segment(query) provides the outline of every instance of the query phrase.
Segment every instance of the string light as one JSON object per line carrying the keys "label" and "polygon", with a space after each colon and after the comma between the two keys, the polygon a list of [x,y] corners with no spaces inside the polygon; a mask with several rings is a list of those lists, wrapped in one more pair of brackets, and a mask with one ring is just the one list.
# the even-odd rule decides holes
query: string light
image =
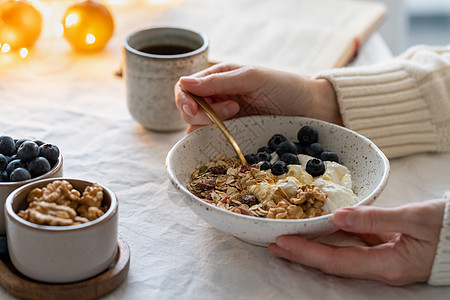
{"label": "string light", "polygon": [[26,48],[22,48],[19,53],[20,57],[24,58],[28,56],[28,49]]}
{"label": "string light", "polygon": [[8,43],[4,43],[1,48],[1,51],[4,53],[8,53],[11,49],[10,45]]}
{"label": "string light", "polygon": [[114,29],[114,24],[112,16],[108,9],[102,4],[92,0],[85,0],[71,6],[67,9],[62,21],[64,32],[64,36],[74,49],[86,52],[91,52],[101,50],[106,44],[112,36]]}
{"label": "string light", "polygon": [[16,1],[12,0],[8,0],[4,1],[0,1],[0,42],[3,43],[1,51],[5,53],[11,50],[18,50],[25,47],[31,47],[37,40],[41,34],[43,21],[41,13],[29,2],[24,0],[20,0]]}

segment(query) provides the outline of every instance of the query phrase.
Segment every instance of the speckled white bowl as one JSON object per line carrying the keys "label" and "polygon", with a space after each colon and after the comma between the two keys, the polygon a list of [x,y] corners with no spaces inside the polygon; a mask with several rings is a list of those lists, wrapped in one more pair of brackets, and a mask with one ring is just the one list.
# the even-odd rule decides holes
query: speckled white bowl
{"label": "speckled white bowl", "polygon": [[87,186],[94,183],[89,181],[71,178],[51,178],[30,183],[15,190],[7,197],[4,208],[5,212],[8,248],[10,257],[13,264],[18,271],[29,278],[39,281],[51,283],[66,283],[80,281],[99,274],[108,268],[116,256],[117,252],[118,230],[118,201],[114,193],[108,188],[100,184],[103,189],[103,204],[108,206],[108,210],[98,219],[82,224],[70,226],[55,226],[37,225],[21,218],[16,214],[27,207],[27,194],[35,188],[42,188],[55,180],[67,180],[74,188],[82,193]]}
{"label": "speckled white bowl", "polygon": [[[286,234],[300,234],[309,239],[329,234],[337,230],[332,222],[330,214],[323,216],[307,219],[293,220],[283,220],[259,218],[233,213],[207,203],[189,192],[186,187],[190,175],[201,162],[208,161],[219,154],[230,156],[234,155],[233,150],[222,134],[214,124],[197,130],[180,140],[169,152],[166,159],[166,167],[170,181],[183,196],[185,202],[197,215],[219,230],[226,232],[242,240],[256,245],[265,246],[275,241],[275,237]],[[266,145],[271,136],[277,133],[285,135],[289,140],[297,141],[297,131],[304,125],[311,125],[319,131],[319,142],[327,149],[337,153],[341,163],[351,171],[353,182],[353,189],[359,200],[358,205],[371,205],[383,190],[387,182],[390,168],[388,159],[376,145],[368,139],[349,129],[326,122],[302,117],[280,116],[251,116],[224,122],[244,153],[255,153],[258,148]]]}
{"label": "speckled white bowl", "polygon": [[5,217],[3,208],[7,197],[11,192],[20,187],[24,185],[44,179],[48,178],[63,177],[63,157],[60,152],[57,163],[54,165],[50,171],[42,175],[28,180],[15,182],[0,182],[0,236],[6,236],[5,221]]}

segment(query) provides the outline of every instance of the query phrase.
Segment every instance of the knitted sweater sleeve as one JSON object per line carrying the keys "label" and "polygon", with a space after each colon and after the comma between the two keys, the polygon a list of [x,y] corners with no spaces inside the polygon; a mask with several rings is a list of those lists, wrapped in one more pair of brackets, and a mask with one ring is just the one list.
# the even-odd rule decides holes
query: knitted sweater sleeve
{"label": "knitted sweater sleeve", "polygon": [[400,56],[387,63],[361,67],[333,69],[318,74],[314,78],[324,78],[331,82],[336,92],[342,118],[345,126],[369,138],[390,158],[426,151],[439,152],[445,152],[450,150],[450,46],[437,48],[421,46],[414,47]]}
{"label": "knitted sweater sleeve", "polygon": [[[450,152],[450,45],[446,47],[434,47],[418,46],[410,49],[402,55],[387,63],[370,66],[334,69],[320,73],[314,78],[323,78],[331,82],[335,90],[343,121],[345,126],[366,136],[381,148],[388,157],[392,158],[420,152]],[[433,285],[450,285],[450,191],[443,196],[447,201],[437,249],[428,284]]]}
{"label": "knitted sweater sleeve", "polygon": [[443,198],[447,200],[445,208],[443,223],[440,234],[439,242],[431,272],[428,282],[431,285],[450,285],[450,192],[447,192]]}

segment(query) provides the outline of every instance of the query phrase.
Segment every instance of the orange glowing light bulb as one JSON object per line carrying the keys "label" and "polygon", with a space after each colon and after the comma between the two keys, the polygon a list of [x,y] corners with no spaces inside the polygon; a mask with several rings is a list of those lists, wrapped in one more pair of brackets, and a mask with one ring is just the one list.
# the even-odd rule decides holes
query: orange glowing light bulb
{"label": "orange glowing light bulb", "polygon": [[63,18],[62,23],[64,27],[64,36],[75,50],[86,52],[92,52],[101,50],[106,44],[112,36],[114,29],[114,23],[113,18],[109,10],[102,4],[92,0],[84,0],[86,1],[79,2],[69,7],[66,11]]}
{"label": "orange glowing light bulb", "polygon": [[23,0],[7,0],[5,1],[0,1],[0,44],[7,44],[13,50],[17,50],[22,48],[31,47],[38,39],[42,31],[43,21],[41,13],[31,4],[27,1]]}

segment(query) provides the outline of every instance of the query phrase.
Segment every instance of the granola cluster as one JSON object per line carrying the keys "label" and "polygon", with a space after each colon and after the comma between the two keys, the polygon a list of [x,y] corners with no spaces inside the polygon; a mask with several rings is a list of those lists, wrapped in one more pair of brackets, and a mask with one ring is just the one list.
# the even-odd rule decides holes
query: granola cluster
{"label": "granola cluster", "polygon": [[77,190],[66,180],[56,180],[41,189],[37,188],[33,189],[27,196],[28,207],[24,210],[19,211],[18,216],[26,220],[39,225],[62,226],[75,225],[85,223],[96,219],[103,215],[107,210],[108,206],[102,206],[103,196],[103,189],[96,183],[86,187],[82,194]]}
{"label": "granola cluster", "polygon": [[187,188],[194,194],[205,201],[223,209],[246,215],[258,217],[280,219],[298,219],[315,217],[325,214],[322,209],[324,202],[327,198],[326,194],[312,184],[300,185],[293,197],[288,195],[283,188],[274,184],[280,179],[270,172],[260,170],[259,165],[243,166],[236,157],[219,156],[214,159],[197,167],[191,175]]}

